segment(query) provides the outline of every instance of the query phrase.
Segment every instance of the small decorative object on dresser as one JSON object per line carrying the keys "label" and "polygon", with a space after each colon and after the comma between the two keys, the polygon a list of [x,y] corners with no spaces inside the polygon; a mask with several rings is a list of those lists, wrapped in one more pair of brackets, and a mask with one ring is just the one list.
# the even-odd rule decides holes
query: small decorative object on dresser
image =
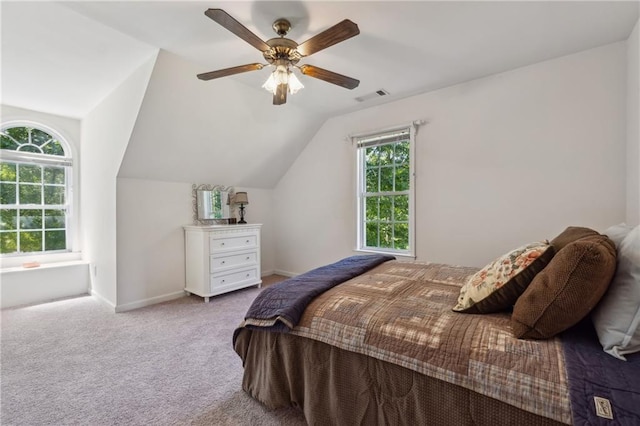
{"label": "small decorative object on dresser", "polygon": [[203,226],[185,225],[186,282],[185,291],[203,297],[206,303],[210,297],[231,291],[255,285],[261,286],[260,243],[261,224],[252,224],[248,225],[221,225]]}

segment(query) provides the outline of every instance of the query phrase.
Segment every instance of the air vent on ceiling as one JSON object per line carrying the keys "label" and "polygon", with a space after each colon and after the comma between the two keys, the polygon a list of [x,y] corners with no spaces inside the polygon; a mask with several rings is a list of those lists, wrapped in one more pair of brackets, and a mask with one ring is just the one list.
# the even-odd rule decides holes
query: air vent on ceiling
{"label": "air vent on ceiling", "polygon": [[369,94],[355,98],[356,101],[361,102],[367,101],[376,98],[383,96],[389,95],[389,92],[383,89],[379,89],[379,90]]}

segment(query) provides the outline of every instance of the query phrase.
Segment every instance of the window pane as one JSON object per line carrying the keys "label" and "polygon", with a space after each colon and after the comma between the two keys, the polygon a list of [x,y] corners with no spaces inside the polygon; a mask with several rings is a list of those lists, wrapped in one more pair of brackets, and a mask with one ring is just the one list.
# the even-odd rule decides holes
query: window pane
{"label": "window pane", "polygon": [[382,192],[393,191],[393,182],[394,178],[393,173],[393,166],[380,167],[380,191]]}
{"label": "window pane", "polygon": [[28,143],[28,128],[24,127],[13,127],[15,128],[6,129],[5,132],[6,134],[20,143]]}
{"label": "window pane", "polygon": [[18,145],[10,138],[8,136],[2,135],[0,137],[0,149],[5,149],[15,151]]}
{"label": "window pane", "polygon": [[379,197],[365,197],[366,215],[366,220],[369,221],[378,219],[378,213]]}
{"label": "window pane", "polygon": [[394,226],[394,248],[401,250],[407,250],[409,247],[409,231],[408,224],[404,224],[396,223]]}
{"label": "window pane", "polygon": [[408,196],[406,195],[394,196],[394,217],[395,221],[408,221],[408,213],[409,209],[408,202]]}
{"label": "window pane", "polygon": [[45,250],[62,250],[66,248],[66,240],[65,231],[45,231]]}
{"label": "window pane", "polygon": [[392,197],[380,197],[380,210],[379,217],[380,221],[393,221],[392,212]]}
{"label": "window pane", "polygon": [[369,168],[366,169],[366,185],[365,192],[379,192],[378,183],[378,179],[379,173],[378,175],[379,170],[377,166]]}
{"label": "window pane", "polygon": [[366,246],[371,247],[378,247],[378,222],[366,222],[366,233],[365,237],[366,241]]}
{"label": "window pane", "polygon": [[376,165],[380,164],[379,163],[379,147],[375,146],[376,147],[372,147],[366,148],[365,155],[365,162],[367,166]]}
{"label": "window pane", "polygon": [[0,204],[16,204],[16,189],[17,185],[8,183],[0,183]]}
{"label": "window pane", "polygon": [[65,200],[65,188],[61,186],[56,186],[44,185],[44,203],[48,205],[60,205],[64,204]]}
{"label": "window pane", "polygon": [[20,229],[42,229],[42,210],[30,209],[20,210]]}
{"label": "window pane", "polygon": [[395,144],[395,163],[398,164],[409,163],[409,141],[405,142],[402,142]]}
{"label": "window pane", "polygon": [[41,146],[48,141],[52,139],[52,138],[49,134],[38,129],[32,129],[31,136],[32,136],[31,141],[32,143],[36,145]]}
{"label": "window pane", "polygon": [[0,253],[4,254],[9,253],[15,253],[17,250],[17,232],[2,232],[0,235]]}
{"label": "window pane", "polygon": [[393,164],[394,152],[393,153],[394,150],[393,145],[389,144],[385,145],[383,145],[379,147],[380,151],[380,164],[383,165],[389,165]]}
{"label": "window pane", "polygon": [[392,236],[393,229],[393,225],[386,223],[380,223],[380,247],[387,248],[393,248],[393,234]]}
{"label": "window pane", "polygon": [[17,230],[17,209],[2,209],[0,212],[0,230]]}
{"label": "window pane", "polygon": [[20,182],[39,183],[41,182],[41,171],[42,167],[35,165],[22,165],[22,164],[18,167],[19,173],[19,178]]}
{"label": "window pane", "polygon": [[44,183],[49,184],[65,184],[65,171],[63,167],[52,167],[46,166],[48,167],[44,167]]}
{"label": "window pane", "polygon": [[25,185],[21,184],[19,187],[19,197],[20,204],[42,204],[42,186],[38,185]]}
{"label": "window pane", "polygon": [[45,218],[45,228],[49,229],[54,228],[65,228],[65,212],[62,210],[50,209],[44,211]]}
{"label": "window pane", "polygon": [[22,145],[19,149],[20,152],[28,152],[42,154],[42,150],[38,147],[34,145]]}
{"label": "window pane", "polygon": [[58,141],[55,140],[42,147],[42,150],[44,154],[53,155],[63,156],[65,155],[64,150],[62,146]]}
{"label": "window pane", "polygon": [[404,191],[409,190],[410,186],[410,182],[409,165],[407,165],[396,167],[395,186],[395,191]]}
{"label": "window pane", "polygon": [[2,163],[0,166],[0,181],[5,182],[16,182],[16,165],[8,163]]}
{"label": "window pane", "polygon": [[25,232],[20,232],[20,252],[34,252],[43,250],[42,243],[42,231],[29,231]]}

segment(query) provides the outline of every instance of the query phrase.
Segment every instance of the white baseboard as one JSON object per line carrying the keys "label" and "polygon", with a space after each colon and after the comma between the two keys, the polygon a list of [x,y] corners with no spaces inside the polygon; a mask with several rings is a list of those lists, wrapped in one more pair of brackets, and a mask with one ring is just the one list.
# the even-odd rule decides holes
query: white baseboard
{"label": "white baseboard", "polygon": [[115,311],[115,305],[97,292],[93,289],[91,289],[89,293],[99,301]]}
{"label": "white baseboard", "polygon": [[261,271],[261,277],[263,277],[275,274],[277,273],[273,270],[269,270],[267,271]]}
{"label": "white baseboard", "polygon": [[276,269],[276,270],[273,271],[273,275],[274,274],[280,275],[288,277],[293,277],[301,274],[298,273],[290,272]]}
{"label": "white baseboard", "polygon": [[180,291],[167,294],[150,298],[115,306],[115,312],[118,313],[140,308],[147,306],[180,298],[185,296],[184,290],[180,290]]}

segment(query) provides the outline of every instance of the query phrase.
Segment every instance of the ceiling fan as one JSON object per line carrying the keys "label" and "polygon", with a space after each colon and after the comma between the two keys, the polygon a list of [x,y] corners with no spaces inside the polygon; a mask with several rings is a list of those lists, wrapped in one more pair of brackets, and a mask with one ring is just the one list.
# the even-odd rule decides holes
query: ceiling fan
{"label": "ceiling fan", "polygon": [[273,93],[273,105],[280,105],[286,103],[287,93],[294,93],[303,87],[292,71],[293,67],[299,69],[302,74],[350,89],[356,88],[359,84],[358,80],[308,64],[298,66],[297,64],[301,59],[359,34],[358,25],[346,19],[300,44],[285,37],[291,27],[290,22],[282,17],[274,22],[272,27],[279,37],[263,41],[222,9],[208,9],[204,14],[251,45],[262,52],[267,64],[254,63],[198,74],[197,77],[202,80],[209,80],[250,71],[258,70],[270,65],[276,68],[263,87]]}

